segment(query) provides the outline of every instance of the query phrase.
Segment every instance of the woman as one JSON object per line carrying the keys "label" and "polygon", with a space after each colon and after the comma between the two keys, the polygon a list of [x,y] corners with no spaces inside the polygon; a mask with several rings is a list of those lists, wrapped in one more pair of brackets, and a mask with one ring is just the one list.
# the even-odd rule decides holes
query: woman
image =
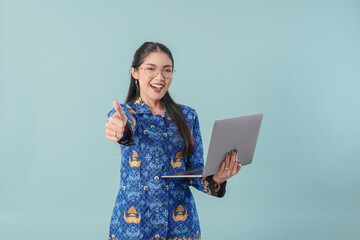
{"label": "woman", "polygon": [[194,199],[188,186],[192,186],[205,193],[221,198],[225,194],[226,180],[238,173],[242,166],[236,161],[237,157],[236,149],[226,155],[225,160],[221,165],[217,174],[203,178],[161,178],[162,175],[168,175],[184,169],[203,165],[203,149],[198,117],[196,111],[189,107],[175,103],[170,96],[168,90],[172,81],[174,69],[174,61],[170,50],[161,43],[145,42],[135,53],[131,69],[130,85],[126,103],[121,105],[114,99],[113,104],[114,108],[109,112],[106,127],[106,138],[120,144],[122,151],[120,188],[116,200],[111,219],[109,239],[114,240],[127,239],[159,239],[163,240],[182,239],[191,240],[200,239],[200,227]]}

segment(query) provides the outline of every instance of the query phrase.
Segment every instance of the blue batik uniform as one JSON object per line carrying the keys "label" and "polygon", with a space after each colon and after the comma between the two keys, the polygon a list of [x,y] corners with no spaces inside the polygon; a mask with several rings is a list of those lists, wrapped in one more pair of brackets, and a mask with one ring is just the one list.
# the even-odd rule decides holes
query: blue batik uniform
{"label": "blue batik uniform", "polygon": [[[161,178],[162,175],[168,175],[189,168],[204,165],[203,154],[203,147],[198,118],[196,111],[190,107],[179,105],[191,130],[194,140],[194,149],[191,155],[184,157],[181,152],[183,145],[183,140],[178,132],[177,127],[165,110],[165,116],[154,115],[142,99],[138,97],[136,101],[120,105],[128,119],[128,130],[119,141],[122,152],[120,186],[111,218],[109,239],[114,240],[150,239],[173,240],[194,240],[200,239],[200,230],[199,221],[194,199],[189,188],[190,185],[209,195],[221,197],[225,194],[226,182],[221,184],[213,183],[212,176],[205,178]],[[109,113],[108,118],[116,112],[113,108]]]}

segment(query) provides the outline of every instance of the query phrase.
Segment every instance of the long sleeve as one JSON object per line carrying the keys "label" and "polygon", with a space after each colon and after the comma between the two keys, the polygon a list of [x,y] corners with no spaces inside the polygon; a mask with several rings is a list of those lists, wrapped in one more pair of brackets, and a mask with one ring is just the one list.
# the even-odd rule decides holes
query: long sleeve
{"label": "long sleeve", "polygon": [[[199,166],[203,166],[204,164],[203,146],[201,134],[200,129],[198,115],[194,109],[192,118],[193,122],[192,132],[194,141],[194,149],[191,155],[189,155],[187,159],[186,168],[193,168]],[[188,183],[192,186],[201,191],[209,195],[217,197],[223,197],[225,194],[226,182],[220,184],[213,181],[213,175],[201,178],[188,178]]]}
{"label": "long sleeve", "polygon": [[[135,145],[134,138],[134,130],[136,123],[136,122],[132,113],[122,104],[121,106],[124,112],[128,119],[126,128],[124,128],[128,130],[123,133],[123,137],[117,142],[120,144],[127,146],[131,146]],[[108,118],[110,118],[114,113],[115,115],[116,111],[113,107],[110,112],[108,114]]]}

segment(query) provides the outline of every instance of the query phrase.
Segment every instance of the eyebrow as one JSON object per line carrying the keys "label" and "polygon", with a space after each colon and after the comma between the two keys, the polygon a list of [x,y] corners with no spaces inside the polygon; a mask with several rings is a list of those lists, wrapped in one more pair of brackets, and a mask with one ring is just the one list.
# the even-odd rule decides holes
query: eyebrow
{"label": "eyebrow", "polygon": [[[157,67],[157,65],[151,63],[148,63],[144,65],[149,65]],[[162,67],[172,67],[172,65],[165,65]]]}

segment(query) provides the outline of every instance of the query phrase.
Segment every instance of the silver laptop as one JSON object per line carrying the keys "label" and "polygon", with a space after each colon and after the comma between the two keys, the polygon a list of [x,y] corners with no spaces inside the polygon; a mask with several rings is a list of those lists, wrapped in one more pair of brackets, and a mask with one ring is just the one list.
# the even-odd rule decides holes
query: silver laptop
{"label": "silver laptop", "polygon": [[238,153],[238,159],[241,165],[243,166],[251,163],[252,161],[257,141],[262,120],[264,114],[254,114],[256,115],[251,115],[215,121],[213,128],[212,134],[205,165],[199,167],[188,169],[184,171],[180,171],[172,175],[161,176],[164,178],[183,177],[206,177],[217,173],[223,159],[225,159],[225,155],[233,149],[237,149]]}

